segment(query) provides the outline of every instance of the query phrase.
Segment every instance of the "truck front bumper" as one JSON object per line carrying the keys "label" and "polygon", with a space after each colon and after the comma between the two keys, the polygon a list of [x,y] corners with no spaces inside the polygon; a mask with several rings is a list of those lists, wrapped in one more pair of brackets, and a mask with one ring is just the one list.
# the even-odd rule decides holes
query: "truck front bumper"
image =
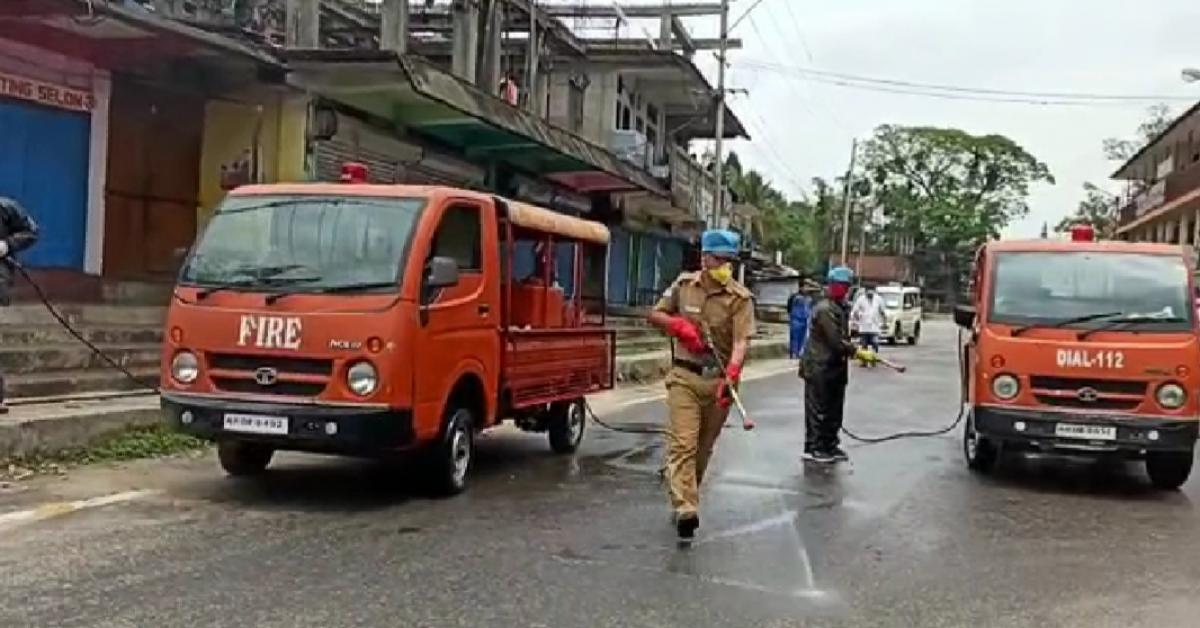
{"label": "truck front bumper", "polygon": [[[415,444],[412,411],[405,409],[256,402],[172,393],[162,393],[161,404],[166,422],[178,431],[207,440],[238,440],[270,445],[276,449],[357,455],[368,455],[409,448]],[[225,416],[231,414],[285,419],[286,433],[259,433],[226,429]]]}
{"label": "truck front bumper", "polygon": [[[1012,445],[1044,450],[1067,450],[1105,452],[1120,451],[1134,453],[1149,451],[1191,451],[1200,432],[1200,422],[1193,419],[1177,419],[1151,418],[1132,415],[1084,414],[987,407],[975,407],[974,412],[974,428],[980,436]],[[1086,438],[1061,436],[1058,428],[1059,424],[1105,428],[1115,430],[1115,438]]]}

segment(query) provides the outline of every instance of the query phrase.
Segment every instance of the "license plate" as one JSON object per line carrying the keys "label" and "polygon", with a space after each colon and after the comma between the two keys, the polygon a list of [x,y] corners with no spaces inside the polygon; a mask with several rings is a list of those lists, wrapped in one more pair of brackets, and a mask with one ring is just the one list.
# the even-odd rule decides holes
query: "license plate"
{"label": "license plate", "polygon": [[288,418],[284,417],[244,414],[226,414],[223,421],[224,429],[229,431],[258,434],[279,435],[287,435],[289,431]]}
{"label": "license plate", "polygon": [[1056,427],[1056,436],[1065,438],[1069,438],[1091,440],[1116,440],[1117,436],[1117,428],[1109,426],[1097,426],[1063,423],[1059,423]]}

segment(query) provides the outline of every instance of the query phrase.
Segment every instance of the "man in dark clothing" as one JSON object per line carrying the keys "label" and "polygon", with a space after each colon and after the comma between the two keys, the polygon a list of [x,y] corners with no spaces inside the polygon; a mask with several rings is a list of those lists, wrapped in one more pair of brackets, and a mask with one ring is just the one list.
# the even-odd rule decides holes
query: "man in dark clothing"
{"label": "man in dark clothing", "polygon": [[829,271],[826,294],[812,309],[809,336],[800,365],[800,375],[805,381],[805,421],[806,433],[803,460],[827,463],[848,460],[848,455],[839,447],[839,432],[842,426],[845,395],[849,372],[849,359],[855,357],[864,361],[873,361],[875,355],[869,351],[856,347],[850,338],[848,309],[846,301],[853,278],[853,271],[844,267],[835,267]]}
{"label": "man in dark clothing", "polygon": [[[0,196],[0,306],[10,305],[14,271],[10,262],[13,255],[33,245],[38,240],[38,227],[25,209],[15,200]],[[4,379],[0,373],[0,414],[7,413],[8,409],[4,404]]]}

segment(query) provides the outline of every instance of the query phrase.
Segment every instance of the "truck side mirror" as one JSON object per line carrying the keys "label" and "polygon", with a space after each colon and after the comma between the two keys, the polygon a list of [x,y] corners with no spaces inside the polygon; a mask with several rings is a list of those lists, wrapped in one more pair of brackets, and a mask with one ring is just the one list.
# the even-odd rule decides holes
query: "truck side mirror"
{"label": "truck side mirror", "polygon": [[430,259],[426,267],[425,288],[430,289],[436,289],[454,286],[459,283],[459,275],[457,261],[448,257],[438,256]]}
{"label": "truck side mirror", "polygon": [[955,323],[959,326],[965,328],[970,328],[974,326],[976,314],[976,310],[973,306],[963,305],[955,306],[954,315]]}

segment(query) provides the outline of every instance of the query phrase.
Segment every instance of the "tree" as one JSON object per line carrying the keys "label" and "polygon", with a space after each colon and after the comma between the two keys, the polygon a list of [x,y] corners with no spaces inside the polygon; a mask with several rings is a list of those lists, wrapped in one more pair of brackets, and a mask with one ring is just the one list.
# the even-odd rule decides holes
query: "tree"
{"label": "tree", "polygon": [[1155,139],[1170,126],[1174,119],[1173,115],[1169,106],[1160,103],[1152,106],[1147,110],[1147,119],[1140,123],[1134,139],[1117,138],[1113,137],[1103,140],[1103,149],[1106,156],[1109,160],[1122,162],[1126,161]]}
{"label": "tree", "polygon": [[1109,239],[1114,236],[1119,221],[1119,198],[1090,183],[1084,183],[1085,198],[1080,201],[1075,213],[1062,219],[1055,227],[1055,231],[1059,233],[1066,233],[1073,225],[1084,224],[1091,225],[1099,239]]}
{"label": "tree", "polygon": [[1006,224],[1029,213],[1027,201],[1030,186],[1039,182],[1054,183],[1048,167],[1010,139],[1000,135],[975,135],[956,129],[882,125],[865,145],[862,156],[864,177],[876,206],[883,208],[883,214],[891,227],[915,236],[917,248],[932,254],[929,263],[946,270],[948,297],[953,302],[957,297],[964,262],[963,257],[983,242],[997,238]]}

